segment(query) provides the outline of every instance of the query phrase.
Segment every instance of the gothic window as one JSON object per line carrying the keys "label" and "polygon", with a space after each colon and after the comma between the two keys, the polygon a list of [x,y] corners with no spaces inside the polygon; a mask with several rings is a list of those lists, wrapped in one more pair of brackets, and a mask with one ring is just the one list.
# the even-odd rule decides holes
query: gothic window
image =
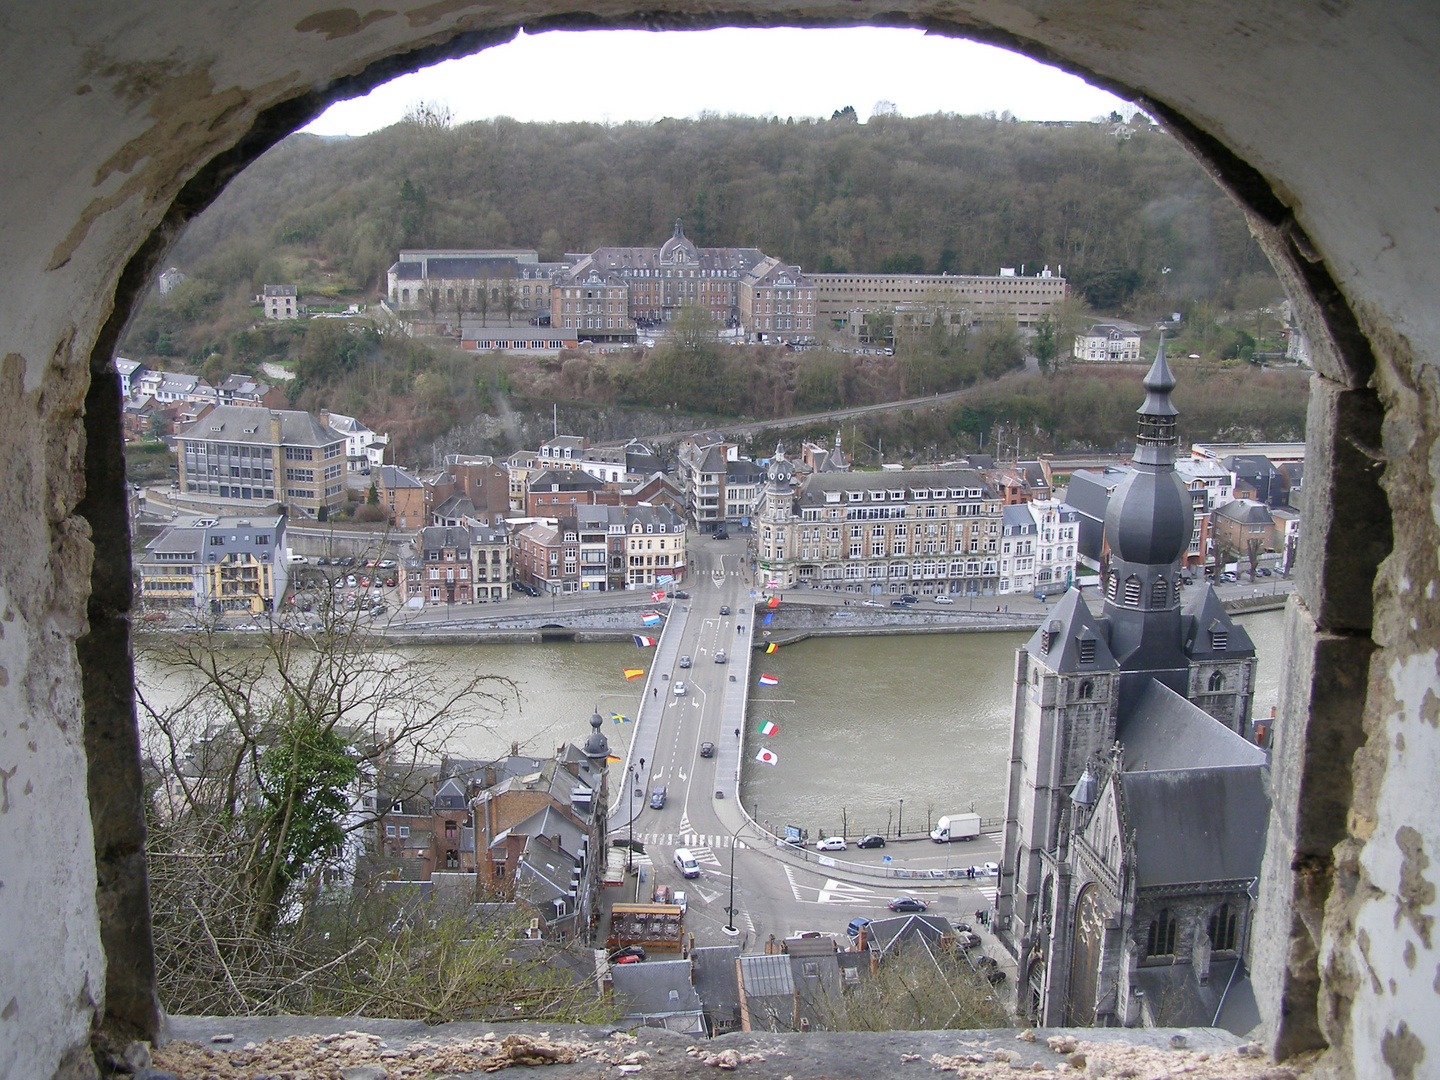
{"label": "gothic window", "polygon": [[1093,680],[1086,679],[1080,683],[1078,693],[1079,698],[1083,700],[1089,700],[1093,698],[1094,694],[1094,684]]}
{"label": "gothic window", "polygon": [[1223,904],[1210,916],[1208,933],[1213,949],[1228,951],[1236,948],[1237,915],[1228,904]]}
{"label": "gothic window", "polygon": [[1164,956],[1173,955],[1175,951],[1177,928],[1176,920],[1167,908],[1162,908],[1150,923],[1147,942],[1147,956]]}
{"label": "gothic window", "polygon": [[1113,602],[1118,598],[1118,575],[1112,573],[1107,577],[1106,590],[1106,595],[1107,599]]}
{"label": "gothic window", "polygon": [[1138,576],[1132,575],[1126,579],[1124,586],[1124,603],[1128,606],[1138,606],[1141,598],[1142,585]]}
{"label": "gothic window", "polygon": [[1225,685],[1225,680],[1224,675],[1221,671],[1217,670],[1210,675],[1208,682],[1208,688],[1209,692],[1217,692],[1223,690]]}
{"label": "gothic window", "polygon": [[1166,604],[1169,591],[1166,581],[1162,577],[1157,579],[1152,583],[1151,594],[1151,599],[1150,603],[1152,608],[1163,608]]}

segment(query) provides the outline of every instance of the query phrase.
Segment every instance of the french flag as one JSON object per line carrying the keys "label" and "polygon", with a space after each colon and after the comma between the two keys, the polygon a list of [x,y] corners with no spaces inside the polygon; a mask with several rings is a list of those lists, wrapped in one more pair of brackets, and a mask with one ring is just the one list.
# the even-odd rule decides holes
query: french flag
{"label": "french flag", "polygon": [[648,636],[640,635],[632,635],[634,642],[637,647],[645,648],[654,647],[656,644],[656,639]]}
{"label": "french flag", "polygon": [[773,686],[778,684],[778,678],[768,674],[761,674],[758,680],[758,684],[762,686]]}

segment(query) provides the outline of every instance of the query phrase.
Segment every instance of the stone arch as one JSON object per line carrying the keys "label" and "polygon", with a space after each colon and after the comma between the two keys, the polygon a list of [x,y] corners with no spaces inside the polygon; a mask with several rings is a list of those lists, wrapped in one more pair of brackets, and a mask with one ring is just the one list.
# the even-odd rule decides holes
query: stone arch
{"label": "stone arch", "polygon": [[1068,1024],[1087,1026],[1093,1024],[1095,1019],[1100,981],[1100,969],[1104,953],[1105,924],[1106,920],[1101,893],[1097,885],[1092,882],[1084,887],[1077,898],[1075,906],[1073,942],[1066,1009]]}
{"label": "stone arch", "polygon": [[[120,23],[63,3],[15,29],[12,48],[32,47],[33,67],[10,65],[6,151],[34,166],[7,187],[2,220],[19,236],[0,301],[26,318],[3,319],[3,455],[20,479],[0,494],[8,541],[0,565],[7,633],[0,643],[0,724],[42,720],[26,689],[46,684],[55,714],[32,726],[26,774],[87,779],[86,792],[13,794],[9,832],[48,844],[59,871],[44,885],[46,901],[68,914],[53,930],[27,934],[24,955],[52,959],[53,980],[26,987],[17,1003],[34,1033],[23,1069],[40,1076],[85,1039],[93,1007],[110,1022],[153,1034],[156,1026],[128,649],[128,544],[112,350],[132,306],[180,229],[242,167],[333,99],[365,92],[396,74],[506,40],[519,32],[506,11],[311,12],[292,25],[256,20],[245,34],[227,33],[216,6],[201,1],[177,15],[140,0]],[[1440,435],[1435,387],[1413,376],[1440,360],[1428,255],[1435,245],[1427,194],[1393,178],[1433,172],[1437,150],[1412,136],[1440,95],[1432,50],[1438,15],[1425,10],[1395,17],[1308,0],[1289,5],[1273,26],[1237,33],[1228,9],[1212,0],[1161,0],[1125,22],[1098,8],[1055,19],[1041,0],[975,0],[956,23],[953,9],[917,2],[881,9],[827,0],[799,17],[817,24],[880,21],[973,36],[1054,62],[1144,103],[1238,198],[1296,302],[1318,369],[1311,410],[1307,522],[1296,653],[1325,663],[1353,693],[1310,687],[1288,705],[1275,758],[1287,780],[1277,790],[1254,960],[1272,1047],[1283,1053],[1334,1043],[1342,1057],[1352,1052],[1343,1023],[1321,1031],[1320,974],[1314,962],[1291,967],[1287,955],[1343,954],[1363,905],[1393,903],[1397,882],[1376,880],[1328,914],[1332,949],[1313,937],[1330,892],[1331,853],[1342,839],[1352,794],[1310,781],[1334,765],[1304,748],[1325,745],[1347,760],[1361,750],[1370,777],[1361,816],[1369,820],[1389,785],[1407,782],[1380,739],[1367,751],[1361,725],[1377,604],[1392,630],[1375,670],[1397,670],[1434,647],[1410,624],[1435,625],[1425,601],[1371,588],[1379,562],[1390,555],[1394,577],[1422,581],[1433,571],[1437,527],[1423,513],[1437,485],[1426,463]],[[542,5],[526,28],[683,24],[799,22],[757,0],[726,11],[670,0],[654,8],[595,12],[564,3]],[[1330,85],[1381,95],[1393,76],[1413,89],[1402,101],[1377,96],[1354,122],[1328,104]],[[1379,453],[1386,415],[1406,437],[1403,451]],[[1347,1014],[1357,1026],[1380,1009],[1363,990]],[[1371,710],[1379,732],[1407,705],[1376,701]],[[1306,836],[1303,882],[1290,869],[1297,835]],[[1407,503],[1392,513],[1374,462]],[[0,899],[0,932],[13,929],[14,901]],[[1278,35],[1288,42],[1282,63],[1264,53]],[[80,988],[105,986],[104,1002],[83,1003]],[[1358,842],[1340,868],[1360,873]],[[1327,42],[1338,32],[1349,46],[1337,56]]]}

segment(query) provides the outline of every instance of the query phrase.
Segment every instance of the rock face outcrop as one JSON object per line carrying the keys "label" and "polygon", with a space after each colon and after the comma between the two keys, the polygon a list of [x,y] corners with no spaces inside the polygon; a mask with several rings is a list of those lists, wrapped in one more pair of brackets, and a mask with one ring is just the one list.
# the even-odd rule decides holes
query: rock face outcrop
{"label": "rock face outcrop", "polygon": [[1290,610],[1289,673],[1275,753],[1274,805],[1253,960],[1270,1048],[1285,1053],[1326,1046],[1332,1071],[1419,1075],[1440,1057],[1435,929],[1440,803],[1423,797],[1440,767],[1440,377],[1440,294],[1434,262],[1440,239],[1433,180],[1440,151],[1440,10],[1429,6],[1268,0],[1241,6],[1214,0],[1056,5],[1047,0],[737,0],[722,10],[696,0],[490,5],[451,3],[376,10],[254,0],[96,5],[63,0],[7,12],[4,40],[0,234],[6,241],[0,280],[0,521],[0,1047],[0,1075],[85,1076],[92,1023],[118,1034],[157,1028],[128,641],[129,572],[113,342],[179,229],[246,163],[336,98],[361,92],[401,71],[555,26],[906,24],[1010,46],[1087,75],[1139,101],[1198,154],[1241,203],[1292,293],[1316,366],[1310,413],[1301,584]]}

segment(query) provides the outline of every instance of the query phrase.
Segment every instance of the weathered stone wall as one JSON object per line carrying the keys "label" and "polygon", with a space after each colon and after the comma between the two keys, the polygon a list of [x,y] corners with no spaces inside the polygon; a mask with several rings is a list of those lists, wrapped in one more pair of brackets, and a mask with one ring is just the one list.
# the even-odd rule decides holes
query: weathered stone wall
{"label": "weathered stone wall", "polygon": [[1273,1046],[1283,1052],[1328,1044],[1332,1072],[1422,1076],[1440,1063],[1434,880],[1440,813],[1426,792],[1440,765],[1440,621],[1436,553],[1440,545],[1440,290],[1435,287],[1440,228],[1432,178],[1440,172],[1440,10],[1431,5],[1340,4],[1329,0],[1165,0],[1056,5],[1048,0],[739,0],[723,9],[689,0],[634,5],[618,0],[360,10],[294,0],[96,5],[63,0],[9,10],[0,48],[6,109],[0,112],[0,231],[7,256],[0,274],[0,506],[0,817],[0,1074],[41,1077],[84,1073],[86,1030],[99,1003],[113,1029],[155,1027],[129,674],[127,545],[118,468],[117,390],[105,366],[119,327],[179,228],[245,163],[335,97],[360,92],[397,72],[507,38],[518,28],[889,23],[976,36],[1051,60],[1142,100],[1238,197],[1291,289],[1317,365],[1309,429],[1302,581],[1288,617],[1290,658],[1276,754],[1275,805],[1256,933],[1256,971]]}

